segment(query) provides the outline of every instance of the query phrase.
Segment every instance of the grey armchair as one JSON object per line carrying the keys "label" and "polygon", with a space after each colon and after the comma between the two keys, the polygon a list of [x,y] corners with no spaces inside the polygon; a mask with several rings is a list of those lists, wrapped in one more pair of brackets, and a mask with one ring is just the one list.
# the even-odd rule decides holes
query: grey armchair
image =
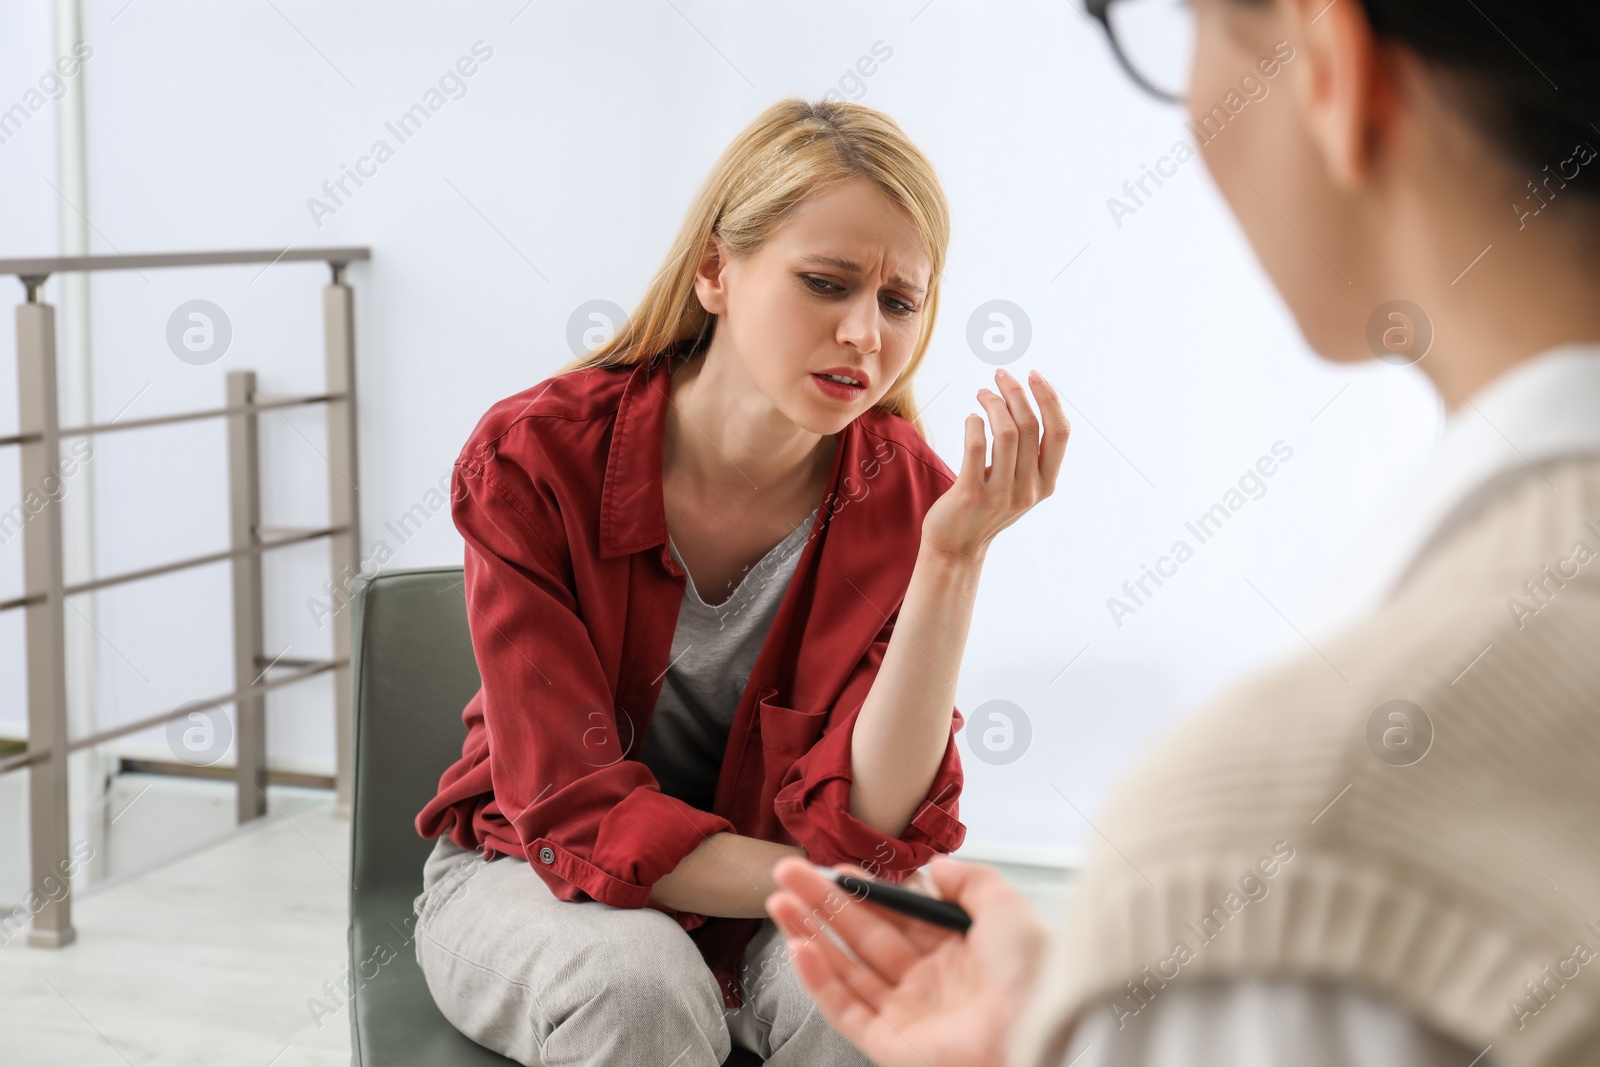
{"label": "grey armchair", "polygon": [[[466,618],[461,567],[394,571],[358,580],[352,594],[353,774],[350,919],[348,938],[354,992],[350,1002],[352,1067],[501,1066],[513,1062],[461,1035],[437,1009],[414,956],[412,901],[421,891],[421,871],[433,844],[416,833],[412,818],[433,795],[442,771],[459,756],[465,732],[460,713],[480,684]],[[725,1065],[749,1067],[761,1059],[736,1047]]]}

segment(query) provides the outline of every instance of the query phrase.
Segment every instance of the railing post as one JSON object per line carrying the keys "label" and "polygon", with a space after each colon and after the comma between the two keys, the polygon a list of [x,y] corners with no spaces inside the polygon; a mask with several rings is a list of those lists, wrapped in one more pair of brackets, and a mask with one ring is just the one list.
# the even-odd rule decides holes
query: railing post
{"label": "railing post", "polygon": [[62,535],[60,508],[61,486],[54,307],[39,300],[43,277],[23,280],[28,299],[16,311],[20,435],[38,437],[21,445],[21,484],[24,495],[23,558],[25,596],[41,598],[24,609],[28,689],[28,742],[30,754],[44,757],[29,768],[31,890],[43,906],[33,915],[28,944],[62,948],[77,936],[71,922],[68,735],[66,695]]}
{"label": "railing post", "polygon": [[332,279],[323,292],[327,392],[344,396],[331,402],[327,408],[329,511],[329,526],[344,529],[330,539],[330,565],[333,583],[333,604],[345,606],[334,613],[333,658],[346,664],[334,670],[335,715],[336,811],[348,814],[351,799],[352,731],[350,671],[348,665],[351,649],[351,612],[348,607],[349,585],[360,570],[361,545],[357,456],[353,294],[345,279],[346,263],[332,262]]}
{"label": "railing post", "polygon": [[[260,542],[260,497],[258,415],[251,411],[227,416],[231,544],[234,549],[252,546]],[[232,562],[232,598],[235,674],[235,690],[242,691],[253,685],[260,676],[264,644],[262,563],[259,551],[235,557]],[[240,697],[235,704],[236,805],[238,822],[242,824],[267,813],[265,694],[256,693]],[[226,399],[229,407],[255,403],[256,376],[253,371],[235,370],[226,375]]]}

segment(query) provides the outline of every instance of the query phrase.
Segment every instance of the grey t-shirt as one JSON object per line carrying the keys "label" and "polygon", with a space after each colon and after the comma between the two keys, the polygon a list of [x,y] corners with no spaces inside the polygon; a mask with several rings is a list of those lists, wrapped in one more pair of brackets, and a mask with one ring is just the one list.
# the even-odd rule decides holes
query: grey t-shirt
{"label": "grey t-shirt", "polygon": [[[819,508],[748,570],[730,595],[718,603],[707,604],[695,587],[692,576],[687,578],[665,675],[640,758],[651,769],[664,792],[703,810],[711,810],[732,719],[774,616],[796,568]],[[669,536],[669,550],[681,568],[684,564]]]}

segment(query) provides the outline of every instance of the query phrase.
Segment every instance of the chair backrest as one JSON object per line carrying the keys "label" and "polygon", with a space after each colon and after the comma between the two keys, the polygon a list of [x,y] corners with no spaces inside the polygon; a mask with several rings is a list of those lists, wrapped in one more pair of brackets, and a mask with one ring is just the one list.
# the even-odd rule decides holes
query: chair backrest
{"label": "chair backrest", "polygon": [[355,887],[353,899],[408,890],[413,895],[421,892],[421,872],[434,843],[416,833],[413,818],[436,793],[441,773],[460,756],[465,730],[461,712],[480,685],[466,614],[461,567],[442,567],[393,571],[358,579],[352,592],[352,662],[354,726],[351,877]]}
{"label": "chair backrest", "polygon": [[[465,736],[462,711],[480,685],[467,619],[461,567],[402,570],[357,579],[352,590],[353,767],[350,954],[353,974],[361,961],[391,960],[358,986],[350,1010],[352,1067],[415,1067],[446,1063],[456,1067],[491,1067],[512,1062],[464,1037],[439,1014],[411,950],[403,949],[404,919],[421,888],[422,868],[434,844],[415,832],[414,817],[435,794],[440,776],[459,756]],[[754,1067],[762,1062],[754,1053],[735,1047],[723,1067]]]}

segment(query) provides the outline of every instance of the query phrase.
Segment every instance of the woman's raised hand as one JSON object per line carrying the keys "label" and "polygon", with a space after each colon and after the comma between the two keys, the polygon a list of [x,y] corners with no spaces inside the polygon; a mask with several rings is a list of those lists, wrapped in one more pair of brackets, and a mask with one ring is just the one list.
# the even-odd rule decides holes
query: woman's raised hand
{"label": "woman's raised hand", "polygon": [[985,388],[977,392],[993,434],[993,461],[986,467],[987,442],[983,418],[975,414],[966,417],[964,454],[957,480],[925,515],[921,536],[924,547],[962,558],[981,559],[993,538],[1041,500],[1053,492],[1071,428],[1056,390],[1035,370],[1028,379],[1040,409],[1037,417],[1020,382],[1002,368],[995,375],[1003,396]]}

